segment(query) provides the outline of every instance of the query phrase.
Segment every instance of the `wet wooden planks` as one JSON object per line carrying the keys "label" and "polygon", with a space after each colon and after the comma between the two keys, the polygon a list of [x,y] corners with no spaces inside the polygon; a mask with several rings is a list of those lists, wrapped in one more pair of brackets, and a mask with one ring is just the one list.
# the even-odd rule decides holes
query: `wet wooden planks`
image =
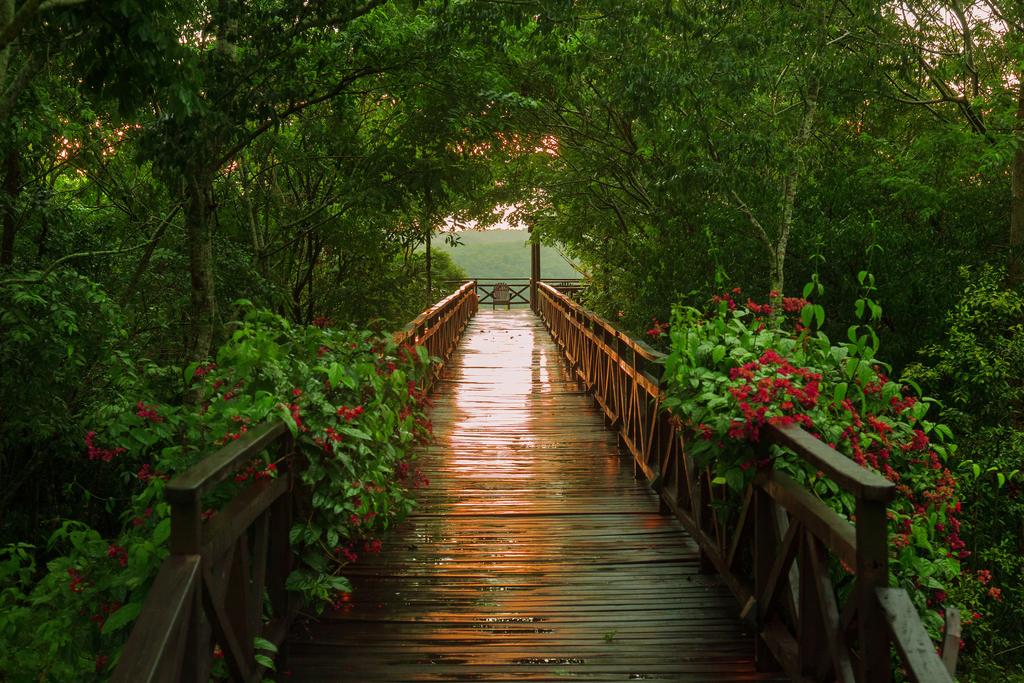
{"label": "wet wooden planks", "polygon": [[752,640],[736,617],[736,604],[714,578],[698,574],[696,547],[672,518],[659,515],[656,497],[633,477],[630,463],[618,453],[615,435],[604,429],[602,418],[570,379],[545,328],[530,311],[482,311],[473,320],[436,393],[432,415],[437,440],[420,458],[420,465],[432,484],[420,494],[418,511],[386,540],[382,554],[363,558],[349,572],[356,590],[349,606],[296,626],[289,641],[288,667],[293,681],[608,681],[631,680],[716,681],[763,680],[752,664]]}

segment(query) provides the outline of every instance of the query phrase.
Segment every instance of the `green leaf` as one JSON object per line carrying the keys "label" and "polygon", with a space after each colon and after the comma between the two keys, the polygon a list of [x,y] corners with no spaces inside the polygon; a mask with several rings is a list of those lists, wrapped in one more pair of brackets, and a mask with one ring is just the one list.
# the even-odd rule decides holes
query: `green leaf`
{"label": "green leaf", "polygon": [[341,427],[338,431],[342,433],[353,437],[359,439],[367,441],[371,441],[373,440],[372,436],[368,434],[364,431],[356,428],[348,427]]}
{"label": "green leaf", "polygon": [[278,404],[277,408],[275,412],[288,426],[293,437],[298,437],[298,427],[288,408],[282,404]]}
{"label": "green leaf", "polygon": [[278,647],[270,641],[257,636],[253,640],[253,644],[255,649],[267,651],[273,653],[278,653]]}
{"label": "green leaf", "polygon": [[108,617],[102,628],[102,633],[107,634],[114,633],[135,619],[141,611],[142,606],[142,602],[135,602],[124,605]]}
{"label": "green leaf", "polygon": [[254,657],[255,661],[262,666],[270,670],[275,670],[275,666],[273,660],[266,655],[262,654],[256,654]]}
{"label": "green leaf", "polygon": [[722,361],[726,354],[726,347],[722,345],[716,345],[712,351],[711,354],[712,363],[717,365],[718,363]]}
{"label": "green leaf", "polygon": [[813,305],[809,304],[804,306],[801,310],[801,322],[804,327],[810,327],[813,321],[814,313],[814,309]]}
{"label": "green leaf", "polygon": [[154,530],[152,540],[155,545],[163,545],[169,537],[171,530],[171,518],[166,518],[159,523]]}

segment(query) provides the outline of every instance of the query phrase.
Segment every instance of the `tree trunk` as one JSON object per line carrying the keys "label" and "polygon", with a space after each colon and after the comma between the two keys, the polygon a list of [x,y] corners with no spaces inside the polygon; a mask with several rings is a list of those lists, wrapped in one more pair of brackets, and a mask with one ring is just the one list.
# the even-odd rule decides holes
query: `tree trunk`
{"label": "tree trunk", "polygon": [[433,301],[432,288],[432,268],[431,245],[431,235],[428,229],[426,236],[425,261],[427,296],[427,306]]}
{"label": "tree trunk", "polygon": [[425,259],[427,304],[428,306],[433,302],[432,283],[432,264],[431,245],[432,229],[433,207],[432,196],[429,184],[425,189],[424,194],[424,205],[423,226],[425,234]]}
{"label": "tree trunk", "polygon": [[[1024,281],[1024,266],[1022,260],[1024,245],[1024,80],[1021,80],[1018,85],[1018,101],[1017,120],[1015,128],[1017,147],[1012,161],[1011,178],[1012,187],[1008,263],[1009,282],[1012,287]],[[1024,79],[1023,71],[1018,77]]]}
{"label": "tree trunk", "polygon": [[2,243],[0,241],[0,267],[10,267],[13,263],[16,233],[18,228],[17,201],[21,185],[21,153],[16,147],[9,150],[4,160],[4,179],[3,190],[4,194]]}
{"label": "tree trunk", "polygon": [[191,325],[188,355],[190,361],[202,360],[208,357],[212,347],[216,309],[212,239],[213,187],[212,177],[207,174],[197,174],[189,180],[186,203],[185,228],[189,251],[191,286]]}

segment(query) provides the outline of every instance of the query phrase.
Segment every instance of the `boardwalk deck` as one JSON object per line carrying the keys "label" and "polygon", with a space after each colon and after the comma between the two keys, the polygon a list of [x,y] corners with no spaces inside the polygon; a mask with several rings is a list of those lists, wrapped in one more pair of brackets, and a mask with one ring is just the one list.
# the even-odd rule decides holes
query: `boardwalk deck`
{"label": "boardwalk deck", "polygon": [[672,518],[659,515],[656,497],[633,478],[630,463],[618,454],[615,435],[604,429],[602,417],[571,381],[543,324],[529,311],[481,311],[472,322],[439,387],[432,415],[438,440],[419,460],[431,483],[414,515],[386,540],[383,554],[362,559],[348,572],[356,589],[350,606],[296,626],[290,638],[288,665],[292,681],[446,681],[627,680],[734,681],[763,680],[752,665],[752,639],[738,620],[735,601],[713,578],[698,573],[697,546]]}

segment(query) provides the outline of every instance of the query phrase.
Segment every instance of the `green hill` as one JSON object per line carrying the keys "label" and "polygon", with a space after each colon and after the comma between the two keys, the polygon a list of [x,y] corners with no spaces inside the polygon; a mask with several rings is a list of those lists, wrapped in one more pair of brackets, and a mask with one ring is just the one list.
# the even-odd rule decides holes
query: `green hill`
{"label": "green hill", "polygon": [[[461,244],[451,247],[442,239],[435,237],[432,246],[434,250],[447,252],[459,267],[471,278],[530,278],[530,249],[527,243],[528,233],[522,230],[488,230],[484,231],[466,231],[457,233]],[[541,273],[543,278],[572,278],[579,277],[578,273],[561,255],[556,249],[546,246],[541,246]]]}

